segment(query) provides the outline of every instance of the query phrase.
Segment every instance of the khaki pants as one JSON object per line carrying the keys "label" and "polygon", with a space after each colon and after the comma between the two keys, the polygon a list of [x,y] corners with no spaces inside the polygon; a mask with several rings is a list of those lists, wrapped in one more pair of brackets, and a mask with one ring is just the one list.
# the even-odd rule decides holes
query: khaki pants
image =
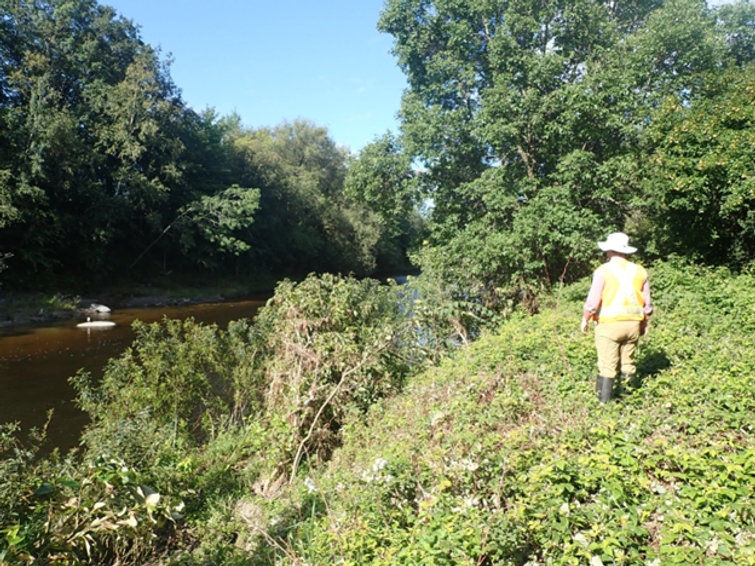
{"label": "khaki pants", "polygon": [[634,363],[634,356],[640,334],[640,321],[616,321],[618,322],[600,323],[595,326],[595,342],[597,350],[599,375],[608,378],[615,378],[620,367],[621,373],[630,374],[636,373],[636,367]]}

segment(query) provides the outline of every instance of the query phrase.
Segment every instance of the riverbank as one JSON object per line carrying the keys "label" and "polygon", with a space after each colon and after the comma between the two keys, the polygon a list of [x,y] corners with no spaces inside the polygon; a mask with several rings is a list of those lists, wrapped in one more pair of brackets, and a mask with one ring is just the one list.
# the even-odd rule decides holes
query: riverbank
{"label": "riverbank", "polygon": [[79,296],[28,294],[15,293],[7,295],[0,300],[0,327],[39,324],[98,315],[97,305],[102,305],[112,310],[216,303],[240,299],[266,298],[272,295],[272,290],[231,288],[188,289],[167,289],[153,290],[152,294],[113,292],[104,291],[100,294],[93,294],[85,297]]}
{"label": "riverbank", "polygon": [[270,274],[257,275],[253,277],[213,278],[183,273],[142,281],[120,282],[112,286],[96,289],[76,290],[51,289],[45,292],[27,292],[0,288],[0,327],[41,324],[95,315],[92,305],[103,305],[113,310],[132,308],[144,308],[212,303],[244,299],[253,300],[265,300],[272,295],[277,284],[281,277]]}
{"label": "riverbank", "polygon": [[[0,509],[7,509],[18,537],[0,540],[0,553],[16,563],[33,553],[40,562],[91,557],[85,563],[159,564],[349,564],[410,562],[415,564],[544,563],[575,564],[752,564],[755,553],[754,490],[755,351],[752,347],[755,294],[752,275],[659,263],[654,265],[656,315],[637,357],[641,385],[602,405],[594,394],[594,348],[577,327],[585,291],[584,283],[564,287],[550,306],[534,316],[518,311],[449,358],[394,385],[390,363],[415,357],[394,354],[375,364],[392,319],[372,320],[390,309],[353,307],[380,302],[345,293],[348,284],[330,285],[327,296],[309,288],[300,295],[290,294],[263,336],[242,332],[222,336],[174,326],[141,339],[132,356],[109,368],[107,387],[86,398],[97,423],[88,433],[81,465],[75,467],[67,460],[37,463],[30,452],[16,451],[0,480]],[[189,420],[222,423],[201,439],[194,435]],[[364,396],[362,386],[386,385],[376,395]],[[257,405],[250,394],[277,402]],[[303,299],[306,309],[296,309],[291,299]],[[390,340],[391,347],[408,345],[406,340]],[[204,415],[195,412],[200,393]],[[227,410],[215,401],[233,399]],[[319,370],[313,378],[300,368]]]}
{"label": "riverbank", "polygon": [[[268,277],[242,282],[215,282],[211,284],[196,283],[189,285],[168,282],[164,285],[152,285],[107,289],[82,295],[56,293],[52,294],[38,293],[4,292],[0,300],[0,328],[25,325],[40,324],[89,316],[97,314],[92,305],[103,305],[113,310],[132,308],[144,308],[204,304],[238,300],[265,300],[273,295],[278,280]],[[401,283],[405,281],[407,275],[417,276],[419,271],[410,271],[402,275],[388,274],[378,274],[372,276],[382,281],[391,278]]]}

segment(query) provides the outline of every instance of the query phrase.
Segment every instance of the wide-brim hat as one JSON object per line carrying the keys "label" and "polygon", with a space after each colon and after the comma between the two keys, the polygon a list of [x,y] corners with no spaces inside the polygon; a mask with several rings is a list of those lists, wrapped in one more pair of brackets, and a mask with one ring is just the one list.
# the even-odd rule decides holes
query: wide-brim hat
{"label": "wide-brim hat", "polygon": [[629,239],[626,234],[618,232],[619,233],[610,233],[605,242],[598,242],[599,248],[603,251],[613,251],[625,254],[631,254],[637,252],[636,248],[628,245]]}

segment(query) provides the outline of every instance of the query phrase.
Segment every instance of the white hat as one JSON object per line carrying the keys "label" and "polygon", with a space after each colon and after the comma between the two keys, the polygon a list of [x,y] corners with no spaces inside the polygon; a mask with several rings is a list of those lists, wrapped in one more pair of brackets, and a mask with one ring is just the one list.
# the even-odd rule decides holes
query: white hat
{"label": "white hat", "polygon": [[637,251],[636,248],[628,245],[629,240],[627,235],[623,233],[618,232],[609,234],[605,242],[598,242],[599,248],[603,251],[613,251],[624,254],[631,254]]}

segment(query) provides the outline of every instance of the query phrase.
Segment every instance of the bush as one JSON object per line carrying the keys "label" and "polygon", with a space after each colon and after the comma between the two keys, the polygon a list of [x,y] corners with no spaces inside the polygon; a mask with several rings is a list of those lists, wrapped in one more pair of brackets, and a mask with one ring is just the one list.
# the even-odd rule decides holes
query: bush
{"label": "bush", "polygon": [[[147,364],[130,366],[139,379],[117,381],[126,401],[109,415],[100,408],[83,462],[72,458],[35,461],[34,450],[21,447],[9,429],[4,432],[0,499],[3,527],[0,555],[10,562],[139,563],[151,558],[189,566],[207,562],[231,564],[582,564],[755,564],[755,427],[753,423],[755,376],[753,276],[668,262],[650,268],[657,311],[637,356],[643,386],[601,406],[594,393],[595,357],[593,342],[578,331],[586,285],[582,283],[544,301],[541,314],[515,313],[495,331],[483,331],[478,340],[414,377],[424,346],[416,342],[416,320],[401,301],[414,296],[376,283],[330,276],[283,284],[253,324],[239,323],[225,333],[189,327],[180,341],[177,332],[151,331],[183,355],[174,362],[192,369],[185,393],[194,401],[175,413],[175,404],[140,404]],[[237,366],[210,374],[227,386],[209,390],[197,375],[218,344],[235,344]],[[199,402],[213,391],[233,391],[235,374],[260,386],[232,419],[235,396],[218,396],[226,405]],[[82,389],[91,403],[99,394],[116,403],[117,390]],[[169,347],[150,344],[151,362],[168,356]],[[186,434],[174,435],[174,414],[186,422]],[[192,420],[197,407],[208,407],[211,420]],[[189,423],[202,423],[203,436],[192,435]]]}
{"label": "bush", "polygon": [[24,447],[16,437],[17,427],[5,425],[0,428],[1,471],[0,496],[0,535],[0,564],[26,564],[57,563],[73,564],[140,563],[154,551],[154,541],[169,536],[173,522],[182,517],[183,503],[172,497],[161,494],[144,482],[143,475],[116,458],[96,458],[83,465],[73,457],[61,458],[55,453],[47,459],[37,459],[38,445]]}
{"label": "bush", "polygon": [[277,415],[289,424],[291,432],[289,440],[294,475],[304,454],[323,461],[339,443],[339,429],[349,413],[362,414],[377,400],[399,391],[411,367],[412,352],[415,348],[411,331],[413,323],[409,316],[401,310],[395,287],[381,285],[376,281],[324,275],[320,277],[311,276],[299,284],[286,281],[279,285],[275,295],[259,313],[255,323],[265,329],[268,358],[265,368],[265,400],[268,414]]}
{"label": "bush", "polygon": [[[371,409],[367,423],[347,423],[344,446],[335,454],[331,466],[315,475],[326,509],[290,532],[288,543],[306,564],[665,564],[670,563],[755,564],[755,425],[751,422],[755,404],[755,352],[750,345],[755,314],[752,308],[753,277],[673,263],[655,265],[651,271],[657,309],[649,335],[642,341],[638,361],[644,381],[640,389],[604,406],[594,396],[595,356],[593,342],[579,334],[581,292],[534,317],[518,315],[442,364],[411,382],[402,394]],[[290,563],[292,558],[280,550],[278,563]]]}

